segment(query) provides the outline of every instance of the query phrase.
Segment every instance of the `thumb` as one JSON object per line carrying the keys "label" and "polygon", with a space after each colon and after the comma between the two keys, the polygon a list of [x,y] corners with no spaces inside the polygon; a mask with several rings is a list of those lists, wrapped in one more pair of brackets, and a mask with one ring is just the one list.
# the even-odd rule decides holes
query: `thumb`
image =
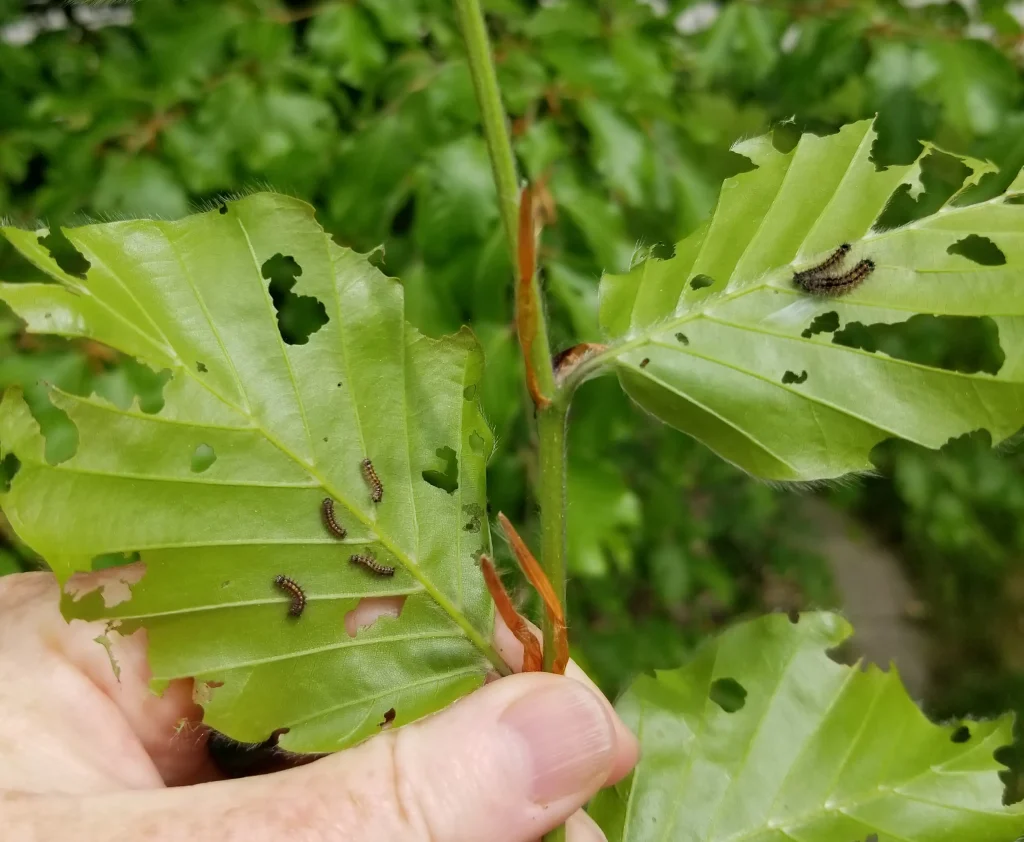
{"label": "thumb", "polygon": [[531,841],[563,823],[606,782],[622,753],[634,754],[633,741],[619,749],[616,726],[607,703],[587,686],[575,680],[539,674],[513,676],[490,685],[437,716],[369,743],[347,759],[356,771],[370,769],[392,773],[391,780],[380,785],[384,803],[381,814],[389,824],[358,839],[432,840],[439,842],[486,839],[501,842]]}
{"label": "thumb", "polygon": [[[20,826],[36,831],[38,838],[61,838],[62,820],[72,821],[79,842],[127,842],[144,836],[152,842],[175,842],[199,838],[225,838],[259,842],[289,838],[314,839],[320,842],[467,842],[485,839],[495,842],[529,842],[567,821],[618,768],[635,762],[635,744],[620,738],[609,705],[594,691],[575,679],[535,673],[511,676],[488,685],[437,715],[376,737],[354,749],[293,770],[262,777],[154,791],[88,796],[71,805],[66,797],[51,810],[36,802]],[[576,838],[600,838],[596,828]],[[18,816],[9,814],[6,823],[19,827]]]}

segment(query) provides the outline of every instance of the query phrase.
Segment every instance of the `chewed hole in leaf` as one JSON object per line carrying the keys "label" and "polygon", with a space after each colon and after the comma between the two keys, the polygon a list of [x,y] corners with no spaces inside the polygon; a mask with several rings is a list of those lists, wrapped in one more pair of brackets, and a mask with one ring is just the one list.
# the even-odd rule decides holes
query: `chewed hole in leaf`
{"label": "chewed hole in leaf", "polygon": [[141,557],[139,551],[134,552],[120,553],[110,553],[100,554],[92,558],[90,565],[91,570],[96,571],[118,567],[134,563],[139,561]]}
{"label": "chewed hole in leaf", "polygon": [[32,416],[38,424],[45,441],[44,454],[47,464],[58,465],[73,457],[77,451],[79,442],[78,428],[65,411],[54,405],[50,399],[47,387],[43,384],[38,383],[25,387],[24,398]]}
{"label": "chewed hole in leaf", "polygon": [[152,415],[159,413],[165,406],[164,390],[172,375],[171,370],[156,371],[130,357],[125,357],[120,360],[120,364],[106,376],[99,379],[96,385],[96,393],[123,409],[128,409],[133,400],[137,399],[141,412]]}
{"label": "chewed hole in leaf", "polygon": [[787,369],[782,378],[782,384],[802,384],[807,380],[808,374],[806,370],[802,370],[801,374],[799,375]]}
{"label": "chewed hole in leaf", "polygon": [[832,333],[839,329],[840,322],[838,313],[834,311],[830,311],[819,315],[813,319],[808,328],[801,333],[802,338],[810,338],[815,335],[821,333]]}
{"label": "chewed hole in leaf", "polygon": [[405,603],[406,596],[390,596],[386,597],[363,597],[356,606],[345,615],[344,622],[345,630],[349,637],[355,638],[359,632],[372,626],[382,618],[389,618],[396,619],[400,617]]}
{"label": "chewed hole in leaf", "polygon": [[198,373],[208,373],[208,368],[202,361],[197,361],[196,365]]}
{"label": "chewed hole in leaf", "polygon": [[476,453],[483,453],[485,442],[485,438],[476,432],[472,432],[469,437],[470,448]]}
{"label": "chewed hole in leaf", "polygon": [[443,470],[426,470],[422,472],[422,477],[428,484],[451,494],[458,488],[458,456],[455,450],[446,446],[435,450],[436,456],[445,462]]}
{"label": "chewed hole in leaf", "polygon": [[194,451],[191,458],[191,471],[194,473],[201,473],[206,471],[213,465],[217,458],[214,449],[210,446],[204,443],[197,446]]}
{"label": "chewed hole in leaf", "polygon": [[799,609],[795,608],[790,608],[787,613],[787,617],[790,622],[795,625],[800,622],[800,613]]}
{"label": "chewed hole in leaf", "polygon": [[[131,599],[131,588],[144,578],[146,571],[146,565],[123,557],[120,563],[112,564],[105,568],[105,572],[98,574],[94,571],[73,574],[64,585],[64,592],[72,602],[92,600],[106,608],[111,608]],[[115,561],[118,554],[112,553],[96,557],[108,561]]]}
{"label": "chewed hole in leaf", "polygon": [[947,247],[947,253],[953,255],[960,255],[978,264],[986,266],[997,266],[1006,264],[1006,257],[1000,248],[990,239],[986,237],[972,234]]}
{"label": "chewed hole in leaf", "polygon": [[468,517],[468,521],[463,525],[463,531],[478,533],[481,529],[481,522],[485,514],[482,508],[477,504],[469,504],[463,506],[463,510]]}
{"label": "chewed hole in leaf", "polygon": [[920,313],[904,322],[893,324],[878,323],[870,325],[854,322],[847,325],[833,336],[833,343],[870,352],[881,352],[893,358],[931,367],[968,374],[979,373],[997,374],[1005,361],[1005,354],[1000,344],[998,326],[991,317],[936,316]]}
{"label": "chewed hole in leaf", "polygon": [[329,320],[324,304],[316,297],[294,294],[292,290],[298,277],[302,274],[302,269],[293,257],[279,253],[264,262],[261,270],[263,277],[269,280],[269,290],[277,315],[278,329],[283,341],[290,345],[306,345],[310,336],[322,328]]}
{"label": "chewed hole in leaf", "polygon": [[[212,701],[213,695],[213,691],[223,686],[224,681],[208,680],[196,680],[194,684],[192,696],[195,702],[202,705],[207,705]],[[217,732],[213,732],[222,740],[229,742],[236,742]],[[211,746],[215,741],[211,734]]]}
{"label": "chewed hole in leaf", "polygon": [[475,384],[466,387],[463,392],[464,400],[470,401],[474,399],[476,395],[477,391],[477,387]]}
{"label": "chewed hole in leaf", "polygon": [[953,731],[950,738],[951,742],[959,744],[967,743],[971,738],[971,733],[969,727],[965,725],[962,725]]}
{"label": "chewed hole in leaf", "polygon": [[54,228],[45,236],[39,237],[39,241],[48,251],[61,270],[70,275],[84,279],[91,265],[88,261],[67,238],[59,228]]}
{"label": "chewed hole in leaf", "polygon": [[783,154],[787,154],[795,148],[801,137],[802,133],[802,127],[797,125],[794,121],[780,121],[772,128],[771,133],[772,144],[775,150]]}
{"label": "chewed hole in leaf", "polygon": [[222,203],[218,210],[219,214],[224,215],[228,214],[228,207],[226,203]]}
{"label": "chewed hole in leaf", "polygon": [[[935,451],[923,446],[892,437],[879,442],[870,451],[869,458],[873,466],[881,473],[892,475],[898,460],[902,458],[925,459],[935,459]],[[992,434],[986,429],[980,428],[958,436],[950,437],[937,452],[962,464],[977,464],[987,451],[992,451]]]}
{"label": "chewed hole in leaf", "polygon": [[0,490],[5,492],[10,490],[11,483],[21,466],[20,461],[14,453],[8,453],[0,462]]}
{"label": "chewed hole in leaf", "polygon": [[936,212],[960,189],[972,171],[959,157],[934,149],[921,160],[921,176],[920,181],[924,191],[915,196],[909,184],[903,184],[895,190],[873,226],[874,230],[886,230],[898,227]]}
{"label": "chewed hole in leaf", "polygon": [[692,279],[689,284],[692,289],[697,290],[712,286],[715,282],[713,278],[703,274],[699,274]]}
{"label": "chewed hole in leaf", "polygon": [[734,713],[744,708],[747,695],[746,689],[737,681],[731,678],[722,678],[713,682],[710,687],[709,698],[727,713]]}
{"label": "chewed hole in leaf", "polygon": [[657,243],[651,246],[649,256],[651,259],[664,260],[668,260],[675,256],[675,245],[670,243]]}
{"label": "chewed hole in leaf", "polygon": [[383,714],[383,719],[379,724],[379,726],[382,730],[390,727],[394,721],[396,716],[396,710],[392,707]]}

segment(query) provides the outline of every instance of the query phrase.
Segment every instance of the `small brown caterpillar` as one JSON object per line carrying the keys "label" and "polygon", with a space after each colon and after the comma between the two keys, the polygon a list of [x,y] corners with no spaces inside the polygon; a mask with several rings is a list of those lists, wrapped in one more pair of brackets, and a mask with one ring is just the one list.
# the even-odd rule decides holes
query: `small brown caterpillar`
{"label": "small brown caterpillar", "polygon": [[361,466],[364,478],[370,487],[371,493],[371,499],[374,503],[378,503],[382,500],[383,492],[383,486],[372,464],[371,460],[367,458],[362,461]]}
{"label": "small brown caterpillar", "polygon": [[393,576],[395,571],[395,567],[383,565],[378,562],[373,554],[368,553],[366,554],[355,554],[350,557],[350,562],[364,566],[375,573],[382,576]]}
{"label": "small brown caterpillar", "polygon": [[802,284],[803,288],[807,291],[817,295],[828,296],[835,296],[842,295],[852,290],[865,280],[876,269],[873,261],[869,259],[863,259],[854,268],[841,275],[823,275],[806,279]]}
{"label": "small brown caterpillar", "polygon": [[843,243],[824,261],[818,265],[794,274],[793,278],[794,282],[806,289],[806,282],[826,273],[839,265],[845,258],[852,248],[849,243]]}
{"label": "small brown caterpillar", "polygon": [[339,539],[344,539],[347,534],[347,530],[337,522],[334,511],[334,500],[331,498],[326,498],[322,501],[321,510],[324,522],[329,531]]}
{"label": "small brown caterpillar", "polygon": [[289,610],[289,615],[296,617],[301,616],[306,604],[306,596],[302,588],[292,578],[282,575],[277,575],[274,580],[274,584],[282,590],[288,593],[291,597],[291,604]]}

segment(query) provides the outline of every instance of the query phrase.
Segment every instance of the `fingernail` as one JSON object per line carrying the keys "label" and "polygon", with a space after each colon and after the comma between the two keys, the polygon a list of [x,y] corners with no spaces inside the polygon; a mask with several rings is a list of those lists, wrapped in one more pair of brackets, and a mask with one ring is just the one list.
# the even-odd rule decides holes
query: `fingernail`
{"label": "fingernail", "polygon": [[591,690],[576,681],[564,679],[531,693],[512,704],[501,716],[501,721],[517,733],[525,743],[532,767],[532,797],[536,803],[549,803],[568,796],[596,790],[608,775],[615,742],[614,727],[603,703]]}
{"label": "fingernail", "polygon": [[600,828],[586,813],[581,810],[574,814],[566,824],[568,842],[607,842],[607,837]]}

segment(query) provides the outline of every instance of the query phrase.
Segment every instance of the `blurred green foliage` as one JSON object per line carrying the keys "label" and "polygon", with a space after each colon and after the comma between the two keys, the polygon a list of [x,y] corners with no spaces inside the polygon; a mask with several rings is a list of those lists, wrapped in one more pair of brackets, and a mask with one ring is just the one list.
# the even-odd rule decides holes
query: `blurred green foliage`
{"label": "blurred green foliage", "polygon": [[[364,0],[357,2],[234,0],[211,4],[156,0],[118,7],[0,0],[0,211],[19,224],[58,224],[133,215],[176,217],[228,193],[266,184],[309,200],[337,241],[369,252],[405,284],[411,318],[434,336],[471,324],[487,351],[486,408],[500,445],[490,470],[491,505],[530,530],[535,524],[531,439],[512,327],[511,276],[473,90],[448,0]],[[602,270],[622,271],[647,252],[664,253],[709,213],[723,179],[750,166],[727,149],[734,141],[775,127],[776,144],[786,149],[802,131],[825,132],[878,113],[877,165],[910,162],[926,140],[954,152],[992,159],[1000,168],[973,189],[979,199],[1003,190],[1024,162],[1024,87],[1019,67],[1023,40],[1019,7],[1008,3],[776,2],[719,4],[646,0],[488,0],[495,51],[521,170],[542,188],[547,225],[540,254],[556,350],[599,337],[596,322],[596,284]],[[569,527],[572,633],[577,655],[613,693],[638,669],[675,666],[692,643],[731,618],[749,612],[835,604],[825,561],[808,549],[808,524],[796,494],[754,482],[695,443],[641,415],[611,381],[588,384],[577,397],[570,437]],[[896,445],[879,450],[880,476],[832,495],[903,548],[943,652],[941,711],[983,709],[1022,705],[1024,577],[1024,480],[1020,456],[996,454],[975,436],[936,454]],[[43,381],[77,392],[99,391],[116,402],[159,399],[159,377],[100,348],[25,337],[12,317],[0,315],[0,387],[23,384],[53,455],[74,446],[75,429],[46,400]],[[966,335],[955,325],[926,319],[899,331],[847,328],[849,344],[973,371],[1002,363],[992,334]],[[929,157],[920,198],[907,194],[889,208],[886,221],[896,225],[932,210],[961,184],[965,169],[937,151]],[[7,530],[0,572],[36,563]],[[6,245],[0,247],[0,278],[17,281],[34,275]],[[283,305],[282,327],[297,332],[316,314],[290,313]],[[71,268],[77,256],[54,236],[50,248]]]}

